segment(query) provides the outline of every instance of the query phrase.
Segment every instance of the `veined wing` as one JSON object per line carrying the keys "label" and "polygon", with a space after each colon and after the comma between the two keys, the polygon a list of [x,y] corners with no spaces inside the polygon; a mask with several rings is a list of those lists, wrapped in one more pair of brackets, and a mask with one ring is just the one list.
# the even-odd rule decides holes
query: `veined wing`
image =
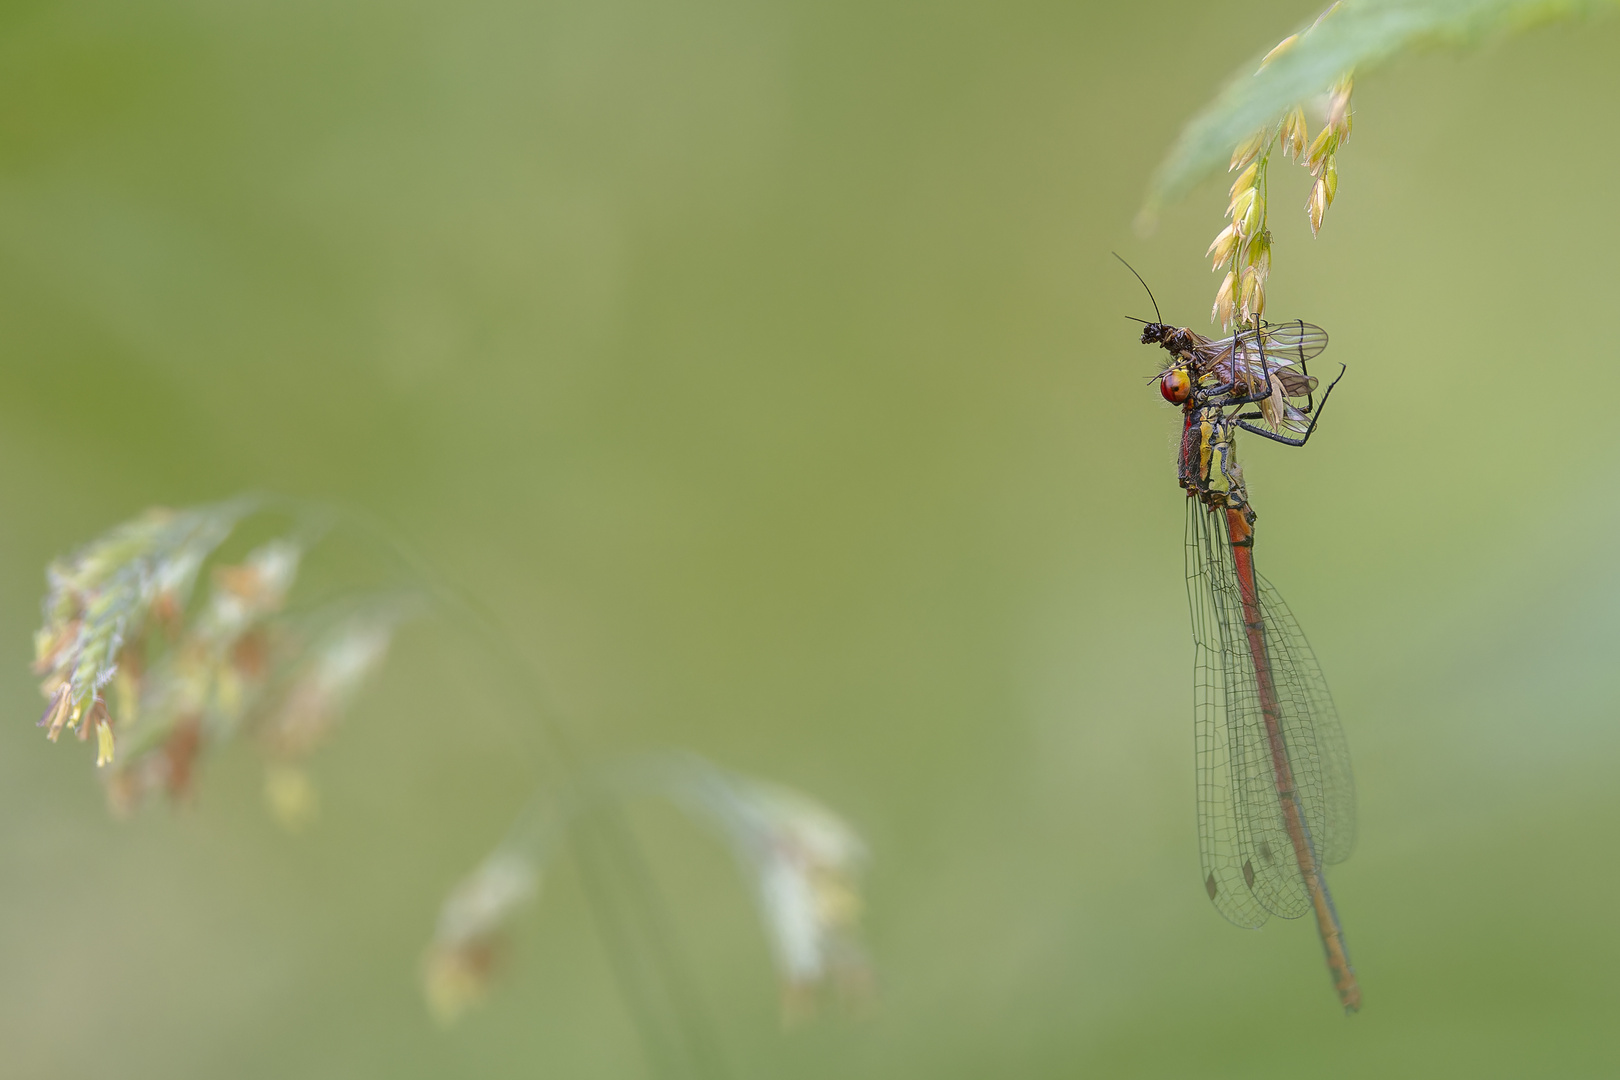
{"label": "veined wing", "polygon": [[1232,635],[1225,606],[1218,602],[1217,578],[1228,572],[1220,554],[1227,542],[1220,532],[1217,513],[1195,498],[1189,498],[1185,546],[1186,574],[1194,641],[1196,791],[1200,850],[1205,890],[1221,914],[1237,925],[1252,928],[1262,925],[1270,915],[1248,888],[1242,868],[1244,863],[1234,792],[1229,725],[1226,651]]}
{"label": "veined wing", "polygon": [[[1284,399],[1280,412],[1275,415],[1280,415],[1280,421],[1274,429],[1289,431],[1296,435],[1304,435],[1310,430],[1312,423],[1312,417]],[[1310,382],[1315,383],[1314,377]]]}
{"label": "veined wing", "polygon": [[1325,350],[1328,340],[1326,331],[1316,325],[1297,321],[1265,325],[1257,329],[1244,330],[1230,337],[1211,343],[1199,351],[1200,370],[1217,375],[1228,384],[1243,384],[1252,391],[1264,390],[1269,375],[1276,374],[1287,397],[1302,397],[1314,391],[1318,381],[1304,371],[1305,363]]}
{"label": "veined wing", "polygon": [[1330,864],[1344,861],[1352,853],[1356,837],[1356,801],[1348,747],[1328,686],[1312,649],[1290,609],[1268,580],[1258,578],[1285,738],[1305,818],[1319,861]]}
{"label": "veined wing", "polygon": [[1210,509],[1197,499],[1189,499],[1186,539],[1187,580],[1195,643],[1195,741],[1199,837],[1205,891],[1222,915],[1239,926],[1258,927],[1273,913],[1300,913],[1276,898],[1293,884],[1302,896],[1305,889],[1296,868],[1290,878],[1291,852],[1273,787],[1270,819],[1265,814],[1263,796],[1271,779],[1268,760],[1256,754],[1250,728],[1263,727],[1257,686],[1244,631],[1242,610],[1222,511]]}
{"label": "veined wing", "polygon": [[1258,355],[1262,348],[1268,357],[1287,363],[1302,364],[1323,352],[1328,344],[1328,335],[1321,327],[1298,320],[1265,324],[1257,330],[1246,331],[1240,335],[1244,349]]}
{"label": "veined wing", "polygon": [[[1278,792],[1276,763],[1266,725],[1265,698],[1273,698],[1285,744],[1291,732],[1310,730],[1311,683],[1308,675],[1290,674],[1280,688],[1276,673],[1281,650],[1269,644],[1273,634],[1265,632],[1258,666],[1246,628],[1242,592],[1227,535],[1224,513],[1189,499],[1187,567],[1195,637],[1195,719],[1200,845],[1207,894],[1225,917],[1241,926],[1258,927],[1272,914],[1291,919],[1310,910],[1310,897],[1293,847]],[[1332,833],[1333,801],[1325,796],[1321,769],[1313,766],[1325,756],[1317,742],[1296,734],[1302,746],[1284,751],[1290,762],[1300,757],[1303,767],[1294,781],[1306,810],[1307,828]],[[1297,645],[1286,633],[1288,662],[1297,655]],[[1258,671],[1268,671],[1268,688],[1263,691]],[[1266,600],[1256,594],[1262,613]]]}
{"label": "veined wing", "polygon": [[1195,339],[1198,347],[1214,351],[1225,351],[1238,344],[1246,349],[1256,349],[1263,346],[1267,353],[1281,360],[1300,362],[1312,359],[1326,349],[1328,341],[1327,332],[1319,326],[1298,319],[1284,322],[1263,324],[1259,329],[1247,328],[1227,337],[1213,340],[1185,331]]}

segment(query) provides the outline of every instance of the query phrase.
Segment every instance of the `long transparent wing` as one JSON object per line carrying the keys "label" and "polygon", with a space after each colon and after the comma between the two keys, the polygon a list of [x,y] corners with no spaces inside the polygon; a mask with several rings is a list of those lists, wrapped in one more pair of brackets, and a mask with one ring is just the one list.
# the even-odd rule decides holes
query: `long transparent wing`
{"label": "long transparent wing", "polygon": [[1347,857],[1354,843],[1354,795],[1346,744],[1321,670],[1293,615],[1269,582],[1257,577],[1253,595],[1261,629],[1252,637],[1246,624],[1242,588],[1227,539],[1223,513],[1189,499],[1187,575],[1195,638],[1195,715],[1200,843],[1206,890],[1224,916],[1242,926],[1259,926],[1269,914],[1294,919],[1310,909],[1309,895],[1287,827],[1278,786],[1279,763],[1267,727],[1260,672],[1268,673],[1282,754],[1301,806],[1309,840],[1320,862],[1337,862]]}
{"label": "long transparent wing", "polygon": [[1258,578],[1284,730],[1307,823],[1319,861],[1331,864],[1344,861],[1353,852],[1356,836],[1356,802],[1348,746],[1328,686],[1313,651],[1290,609],[1267,579]]}
{"label": "long transparent wing", "polygon": [[1305,363],[1325,350],[1328,340],[1326,331],[1316,325],[1297,321],[1266,325],[1258,329],[1246,330],[1202,347],[1199,352],[1201,374],[1214,374],[1223,382],[1246,385],[1251,391],[1264,389],[1269,375],[1276,373],[1287,397],[1302,397],[1316,389],[1317,380],[1303,371]]}
{"label": "long transparent wing", "polygon": [[[1258,672],[1266,670],[1276,687],[1268,634],[1260,633],[1257,661],[1253,640],[1247,631],[1241,584],[1223,528],[1213,547],[1221,562],[1215,578],[1217,605],[1224,610],[1229,644],[1226,651],[1229,718],[1234,795],[1245,881],[1261,906],[1274,915],[1294,919],[1309,910],[1310,898],[1291,841],[1278,790],[1278,770],[1269,736]],[[1211,523],[1220,528],[1224,523],[1224,514]]]}
{"label": "long transparent wing", "polygon": [[1257,331],[1250,331],[1242,335],[1244,348],[1255,355],[1256,361],[1262,346],[1267,357],[1293,364],[1302,364],[1320,354],[1328,345],[1328,335],[1321,327],[1298,320],[1266,324]]}
{"label": "long transparent wing", "polygon": [[1211,511],[1195,498],[1189,498],[1185,546],[1186,574],[1194,640],[1195,740],[1197,802],[1201,861],[1206,892],[1221,914],[1237,925],[1253,928],[1262,925],[1270,915],[1253,895],[1245,881],[1234,794],[1230,749],[1226,652],[1228,636],[1214,578],[1222,571],[1216,547],[1226,544],[1212,526]]}
{"label": "long transparent wing", "polygon": [[1252,672],[1246,674],[1233,663],[1233,649],[1242,647],[1241,613],[1235,614],[1230,554],[1219,513],[1189,498],[1185,547],[1187,586],[1192,615],[1194,646],[1196,788],[1201,861],[1206,892],[1223,917],[1240,926],[1252,928],[1264,924],[1271,912],[1253,889],[1256,879],[1248,828],[1239,808],[1253,763],[1244,761],[1243,712],[1248,702],[1256,700]]}

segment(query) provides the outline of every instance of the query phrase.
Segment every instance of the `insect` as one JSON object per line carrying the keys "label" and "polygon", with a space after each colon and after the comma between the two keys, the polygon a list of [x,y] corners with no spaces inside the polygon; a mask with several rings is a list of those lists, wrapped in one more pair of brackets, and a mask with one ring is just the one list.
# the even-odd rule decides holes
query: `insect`
{"label": "insect", "polygon": [[1177,476],[1188,497],[1185,555],[1195,648],[1195,737],[1199,838],[1205,890],[1220,913],[1239,926],[1258,927],[1273,915],[1292,919],[1313,912],[1337,994],[1347,1013],[1359,1009],[1361,994],[1323,869],[1348,857],[1355,839],[1355,797],[1347,744],[1316,656],[1280,594],[1254,567],[1254,512],[1235,452],[1234,437],[1240,429],[1289,446],[1306,445],[1343,370],[1316,401],[1317,381],[1306,366],[1326,345],[1326,333],[1308,323],[1262,324],[1217,342],[1162,322],[1155,302],[1156,322],[1144,323],[1141,343],[1162,345],[1172,358],[1156,378],[1162,395],[1184,412]]}
{"label": "insect", "polygon": [[[1213,340],[1191,330],[1163,322],[1153,295],[1135,269],[1124,263],[1148,291],[1155,310],[1155,322],[1143,321],[1142,344],[1159,344],[1170,356],[1160,378],[1162,395],[1174,404],[1184,404],[1195,385],[1224,391],[1229,404],[1256,404],[1260,414],[1238,416],[1239,426],[1270,438],[1286,430],[1303,439],[1310,434],[1318,380],[1308,372],[1307,363],[1325,349],[1329,338],[1321,327],[1301,321],[1266,323],[1243,329],[1224,339]],[[1264,419],[1272,431],[1260,431],[1246,422],[1255,419]]]}
{"label": "insect", "polygon": [[[1195,380],[1213,376],[1216,382],[1246,396],[1254,396],[1272,430],[1284,429],[1303,435],[1308,429],[1317,380],[1306,371],[1306,363],[1327,347],[1327,333],[1313,324],[1296,321],[1241,330],[1226,339],[1212,340],[1187,329],[1158,322],[1144,324],[1142,343],[1157,343],[1171,355],[1170,367],[1184,367]],[[1298,407],[1289,399],[1306,398],[1305,406]]]}

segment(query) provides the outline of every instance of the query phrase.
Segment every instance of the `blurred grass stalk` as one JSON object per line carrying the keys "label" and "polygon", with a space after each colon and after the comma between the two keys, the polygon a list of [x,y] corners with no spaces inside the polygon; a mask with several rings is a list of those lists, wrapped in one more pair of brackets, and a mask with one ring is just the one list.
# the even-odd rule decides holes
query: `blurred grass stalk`
{"label": "blurred grass stalk", "polygon": [[[545,871],[564,848],[573,854],[608,956],[657,1075],[722,1078],[727,1072],[718,1038],[675,946],[675,934],[623,809],[629,800],[649,794],[671,801],[723,837],[753,890],[783,984],[784,1016],[793,1020],[811,1013],[818,988],[831,983],[846,994],[863,993],[870,980],[855,934],[864,846],[848,824],[804,795],[728,772],[692,754],[670,754],[587,767],[547,711],[534,667],[476,604],[449,586],[384,524],[357,512],[262,496],[247,496],[181,511],[151,510],[51,564],[34,665],[48,703],[40,724],[54,742],[64,730],[98,742],[97,764],[113,811],[126,816],[161,793],[178,802],[191,794],[200,762],[241,734],[254,741],[266,760],[265,796],[273,816],[290,829],[306,827],[317,817],[317,794],[303,765],[379,670],[399,625],[435,606],[457,618],[536,715],[545,739],[547,777],[501,843],[448,897],[423,964],[423,989],[437,1018],[451,1022],[486,993],[512,918],[538,895]],[[352,594],[301,607],[287,606],[305,554],[337,525],[349,525],[393,555],[411,581],[409,588]],[[228,565],[218,551],[247,518],[289,518],[285,531]],[[194,600],[195,583],[212,560],[207,595]]]}

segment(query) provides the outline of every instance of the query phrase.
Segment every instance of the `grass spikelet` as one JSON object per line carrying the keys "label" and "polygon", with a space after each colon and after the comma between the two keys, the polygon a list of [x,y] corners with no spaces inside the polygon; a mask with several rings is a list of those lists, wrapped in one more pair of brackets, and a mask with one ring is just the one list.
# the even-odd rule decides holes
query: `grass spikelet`
{"label": "grass spikelet", "polygon": [[324,739],[360,693],[368,679],[381,667],[399,624],[416,614],[420,605],[414,596],[385,596],[372,599],[306,638],[296,632],[283,650],[288,655],[281,660],[283,686],[275,702],[255,724],[255,733],[270,754],[283,760],[305,757]]}
{"label": "grass spikelet", "polygon": [[[201,565],[253,507],[249,500],[236,501],[185,511],[154,510],[117,528],[46,569],[49,589],[43,605],[44,624],[35,636],[34,672],[45,677],[40,689],[51,703],[40,723],[53,741],[68,727],[87,737],[87,719],[94,713],[98,723],[112,720],[100,692],[114,677],[124,652],[139,653],[151,621],[171,626],[186,602]],[[98,738],[106,758],[105,737]]]}
{"label": "grass spikelet", "polygon": [[[1310,140],[1304,107],[1296,102],[1273,124],[1240,140],[1231,154],[1229,170],[1239,174],[1232,183],[1226,216],[1230,223],[1219,233],[1206,254],[1213,257],[1213,270],[1224,273],[1211,317],[1226,330],[1258,326],[1263,319],[1271,258],[1271,234],[1267,225],[1268,167],[1272,150],[1279,146],[1284,156],[1300,161],[1313,175],[1313,185],[1305,207],[1314,237],[1337,190],[1336,154],[1349,137],[1351,122],[1350,98],[1353,82],[1348,72],[1335,81],[1327,96],[1324,125],[1314,140]],[[1315,31],[1339,7],[1337,3],[1322,13],[1309,29],[1287,37],[1262,58],[1257,76]]]}
{"label": "grass spikelet", "polygon": [[442,1020],[453,1020],[483,997],[501,957],[503,936],[513,916],[535,896],[544,870],[563,840],[577,830],[603,803],[651,795],[672,801],[723,838],[751,887],[782,983],[785,1020],[809,1016],[821,991],[829,988],[851,1001],[864,997],[870,985],[869,968],[856,936],[861,908],[859,878],[867,853],[858,835],[837,815],[799,792],[724,770],[694,755],[664,755],[611,769],[597,777],[587,801],[561,807],[543,797],[520,816],[497,849],[452,891],[445,903],[422,966],[422,990],[432,1012]]}
{"label": "grass spikelet", "polygon": [[502,950],[500,942],[513,915],[533,900],[538,892],[540,880],[539,859],[548,852],[524,849],[521,844],[496,850],[455,888],[441,909],[434,937],[423,959],[421,974],[423,994],[433,1015],[442,1024],[451,1024],[486,996]]}
{"label": "grass spikelet", "polygon": [[1337,81],[1330,92],[1326,109],[1326,123],[1306,154],[1302,163],[1311,171],[1314,181],[1306,208],[1314,236],[1319,233],[1323,218],[1337,191],[1338,179],[1336,160],[1338,151],[1349,139],[1351,123],[1350,99],[1353,87],[1353,78],[1347,73]]}
{"label": "grass spikelet", "polygon": [[1264,310],[1265,286],[1271,264],[1271,237],[1267,224],[1267,182],[1269,157],[1278,132],[1268,130],[1255,134],[1233,154],[1233,171],[1241,170],[1230,186],[1226,225],[1206,252],[1214,258],[1213,270],[1224,273],[1212,311],[1212,319],[1226,329],[1258,322]]}
{"label": "grass spikelet", "polygon": [[267,766],[265,774],[265,799],[273,818],[289,832],[299,832],[313,824],[319,815],[319,795],[306,769],[295,765],[273,763]]}
{"label": "grass spikelet", "polygon": [[1213,100],[1188,122],[1152,178],[1138,225],[1149,229],[1160,208],[1185,194],[1198,181],[1233,160],[1234,146],[1242,154],[1255,132],[1273,128],[1299,107],[1327,98],[1325,127],[1340,127],[1340,143],[1348,134],[1348,121],[1339,125],[1334,104],[1349,101],[1336,85],[1354,73],[1361,78],[1402,54],[1439,47],[1458,48],[1513,34],[1544,23],[1613,13],[1613,0],[1343,0],[1327,9],[1308,26],[1285,38],[1256,65],[1239,70]]}
{"label": "grass spikelet", "polygon": [[183,798],[191,789],[197,763],[206,752],[228,742],[244,727],[253,729],[272,758],[265,794],[276,818],[294,828],[312,821],[316,801],[307,775],[296,767],[356,697],[365,678],[378,667],[397,625],[415,606],[396,595],[349,601],[291,615],[285,609],[307,550],[326,528],[311,517],[288,535],[268,540],[234,563],[212,565],[205,598],[193,605],[190,595],[209,561],[245,518],[264,509],[264,500],[246,497],[210,506],[148,512],[50,565],[44,625],[36,635],[35,668],[49,703],[40,722],[53,742],[65,729],[95,741],[109,803],[118,814],[129,814],[156,793]]}
{"label": "grass spikelet", "polygon": [[867,857],[866,846],[850,825],[820,803],[792,789],[729,772],[697,758],[685,758],[670,773],[672,795],[718,827],[752,886],[782,984],[785,1021],[797,1021],[813,1012],[818,995],[827,988],[849,1000],[863,998],[870,986],[870,969],[857,937],[861,907],[860,876]]}

